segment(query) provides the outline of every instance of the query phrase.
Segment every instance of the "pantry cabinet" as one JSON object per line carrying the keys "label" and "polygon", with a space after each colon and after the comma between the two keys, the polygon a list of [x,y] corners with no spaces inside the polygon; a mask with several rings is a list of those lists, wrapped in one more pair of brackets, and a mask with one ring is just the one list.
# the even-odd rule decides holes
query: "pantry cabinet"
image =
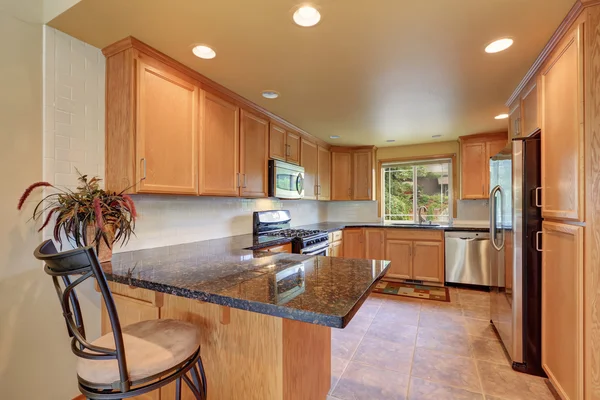
{"label": "pantry cabinet", "polygon": [[201,109],[200,118],[204,123],[200,130],[199,157],[200,188],[198,192],[202,195],[227,196],[238,196],[240,184],[239,168],[240,148],[240,138],[239,121],[240,111],[238,107],[230,101],[226,100],[219,96],[206,92],[201,92]]}
{"label": "pantry cabinet", "polygon": [[376,148],[371,146],[364,147],[332,147],[332,200],[374,200],[374,174],[375,154]]}
{"label": "pantry cabinet", "polygon": [[304,168],[304,198],[309,199],[316,200],[318,191],[318,150],[317,145],[302,138],[301,143],[301,164]]}
{"label": "pantry cabinet", "polygon": [[542,217],[547,218],[557,218],[583,222],[584,172],[583,81],[583,48],[581,44],[582,24],[573,29],[545,65],[541,73],[542,113],[542,150],[541,154],[542,164]]}
{"label": "pantry cabinet", "polygon": [[460,137],[461,161],[461,199],[488,199],[490,190],[489,173],[489,159],[503,149],[508,144],[507,133],[503,132],[492,134],[479,134]]}
{"label": "pantry cabinet", "polygon": [[193,194],[198,194],[198,141],[197,137],[199,88],[191,81],[183,78],[167,68],[157,68],[139,60],[137,71],[137,98],[135,147],[136,151],[135,166],[138,193]]}
{"label": "pantry cabinet", "polygon": [[242,109],[241,113],[240,134],[240,146],[241,150],[240,155],[240,195],[246,197],[268,197],[268,154],[269,124],[268,120]]}
{"label": "pantry cabinet", "polygon": [[270,128],[269,151],[269,158],[276,159],[295,164],[300,164],[300,153],[301,155],[300,147],[301,137],[296,133],[288,130],[272,122],[271,121]]}
{"label": "pantry cabinet", "polygon": [[553,222],[543,222],[542,245],[543,249],[542,266],[542,366],[562,398],[573,400],[583,399],[583,300],[583,227]]}

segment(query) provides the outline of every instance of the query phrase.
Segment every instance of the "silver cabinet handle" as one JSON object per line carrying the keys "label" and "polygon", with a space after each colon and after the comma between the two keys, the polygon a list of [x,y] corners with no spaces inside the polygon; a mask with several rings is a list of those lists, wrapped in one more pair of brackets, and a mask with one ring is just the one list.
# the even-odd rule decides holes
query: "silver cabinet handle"
{"label": "silver cabinet handle", "polygon": [[371,196],[371,188],[369,188],[367,189],[368,195],[369,199]]}
{"label": "silver cabinet handle", "polygon": [[540,208],[542,207],[541,200],[541,193],[542,187],[537,187],[535,190],[535,203],[536,207]]}
{"label": "silver cabinet handle", "polygon": [[286,145],[286,156],[290,156],[291,154],[291,145],[287,144]]}
{"label": "silver cabinet handle", "polygon": [[541,231],[537,231],[536,234],[536,250],[540,252],[544,251],[543,250],[541,246],[541,236],[543,232]]}
{"label": "silver cabinet handle", "polygon": [[247,176],[245,173],[243,174],[244,178],[243,188],[247,188]]}
{"label": "silver cabinet handle", "polygon": [[141,180],[145,180],[147,177],[147,168],[146,159],[142,157],[141,162],[143,166],[143,178],[142,176]]}
{"label": "silver cabinet handle", "polygon": [[237,176],[237,188],[240,188],[240,174],[238,171]]}

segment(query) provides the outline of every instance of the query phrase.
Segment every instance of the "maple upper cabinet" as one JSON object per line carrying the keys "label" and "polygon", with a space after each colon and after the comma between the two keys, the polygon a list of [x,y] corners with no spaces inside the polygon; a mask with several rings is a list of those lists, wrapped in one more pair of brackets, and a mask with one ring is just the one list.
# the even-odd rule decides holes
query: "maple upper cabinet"
{"label": "maple upper cabinet", "polygon": [[511,108],[509,114],[508,122],[509,122],[508,127],[509,137],[514,138],[512,137],[517,137],[521,136],[521,104],[518,100]]}
{"label": "maple upper cabinet", "polygon": [[534,132],[541,127],[538,98],[538,89],[537,80],[534,76],[533,81],[525,91],[521,99],[521,124],[522,136],[527,136]]}
{"label": "maple upper cabinet", "polygon": [[239,126],[240,110],[236,105],[216,95],[202,91],[201,96],[201,118],[204,122],[200,129],[199,173],[200,177],[199,186],[199,194],[204,195],[227,196],[238,196],[240,183],[239,176],[239,162],[240,154],[239,139],[240,133]]}
{"label": "maple upper cabinet", "polygon": [[543,222],[542,229],[542,342],[542,366],[551,381],[563,399],[576,400],[583,399],[583,321],[583,303],[584,299],[583,282],[583,227],[551,222]]}
{"label": "maple upper cabinet", "polygon": [[352,200],[352,154],[349,152],[342,152],[332,151],[331,156],[332,164],[331,183],[332,187],[331,200]]}
{"label": "maple upper cabinet", "polygon": [[373,200],[373,195],[374,172],[373,167],[373,151],[369,150],[358,150],[353,152],[353,200]]}
{"label": "maple upper cabinet", "polygon": [[331,151],[332,153],[332,200],[374,200],[374,161],[376,148],[371,146],[369,147],[332,147]]}
{"label": "maple upper cabinet", "polygon": [[192,81],[184,79],[166,66],[154,67],[138,59],[137,78],[136,82],[137,90],[136,131],[135,137],[136,159],[136,181],[140,182],[137,188],[137,193],[194,194],[198,194],[198,141],[197,134],[199,89]]}
{"label": "maple upper cabinet", "polygon": [[365,246],[364,233],[363,229],[359,228],[351,228],[343,230],[343,256],[346,258],[358,258],[365,259]]}
{"label": "maple upper cabinet", "polygon": [[304,168],[304,191],[305,189],[304,198],[307,199],[316,200],[318,191],[318,149],[317,145],[302,138],[301,143],[301,164]]}
{"label": "maple upper cabinet", "polygon": [[490,190],[489,183],[489,159],[505,147],[508,143],[507,133],[501,133],[492,134],[479,134],[460,137],[461,161],[461,199],[488,199]]}
{"label": "maple upper cabinet", "polygon": [[247,197],[268,197],[268,167],[269,123],[267,119],[258,116],[245,110],[241,110],[240,125],[240,196]]}
{"label": "maple upper cabinet", "polygon": [[582,24],[576,27],[563,40],[552,56],[544,66],[541,73],[542,147],[541,157],[542,161],[542,214],[544,218],[554,218],[583,221],[584,171],[583,88],[583,48],[581,44]]}
{"label": "maple upper cabinet", "polygon": [[318,145],[318,163],[317,186],[318,190],[317,195],[318,200],[331,200],[331,154],[329,150]]}
{"label": "maple upper cabinet", "polygon": [[299,165],[301,160],[300,158],[301,138],[297,133],[289,131],[280,126],[275,123],[271,122],[270,127],[269,152],[269,158],[276,159]]}

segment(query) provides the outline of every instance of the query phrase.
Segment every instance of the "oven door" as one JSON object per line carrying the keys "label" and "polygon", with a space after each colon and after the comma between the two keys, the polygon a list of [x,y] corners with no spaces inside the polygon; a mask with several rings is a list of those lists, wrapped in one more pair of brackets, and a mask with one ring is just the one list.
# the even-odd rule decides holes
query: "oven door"
{"label": "oven door", "polygon": [[328,242],[324,242],[327,243],[325,246],[320,246],[317,248],[311,248],[303,249],[301,250],[301,254],[305,255],[326,256],[327,256],[329,251],[328,252],[329,247]]}
{"label": "oven door", "polygon": [[300,199],[304,197],[304,169],[301,167],[281,162],[275,161],[270,167],[269,185],[270,189],[269,191],[270,196],[282,199]]}

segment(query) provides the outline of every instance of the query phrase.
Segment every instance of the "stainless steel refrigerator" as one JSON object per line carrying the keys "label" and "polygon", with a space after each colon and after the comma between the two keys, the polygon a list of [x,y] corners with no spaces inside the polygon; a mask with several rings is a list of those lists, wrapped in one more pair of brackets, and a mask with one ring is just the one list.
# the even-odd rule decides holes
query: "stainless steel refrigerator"
{"label": "stainless steel refrigerator", "polygon": [[541,179],[540,164],[540,135],[539,131],[528,137],[513,139],[509,146],[490,159],[490,233],[491,253],[490,270],[492,279],[491,302],[491,319],[512,362],[513,369],[535,375],[545,376],[541,366],[541,253],[537,250],[536,239],[542,223],[540,199],[539,199]]}

